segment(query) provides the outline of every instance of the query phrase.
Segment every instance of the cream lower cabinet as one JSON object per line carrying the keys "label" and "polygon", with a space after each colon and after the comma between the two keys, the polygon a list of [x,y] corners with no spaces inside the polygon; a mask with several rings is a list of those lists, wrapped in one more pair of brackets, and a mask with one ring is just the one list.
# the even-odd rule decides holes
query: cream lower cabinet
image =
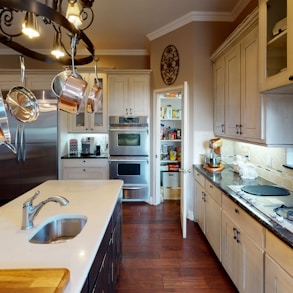
{"label": "cream lower cabinet", "polygon": [[222,202],[222,241],[221,245],[222,253],[222,263],[225,269],[240,292],[251,293],[260,293],[264,292],[264,251],[263,247],[264,243],[264,228],[231,200],[227,197],[223,197]]}
{"label": "cream lower cabinet", "polygon": [[293,253],[292,249],[267,230],[266,231],[266,246],[265,269],[265,293],[285,293],[292,292],[293,284]]}
{"label": "cream lower cabinet", "polygon": [[200,174],[195,172],[194,176],[195,182],[195,201],[194,212],[196,216],[198,224],[205,235],[210,244],[218,258],[221,259],[221,195],[221,191],[217,188]]}
{"label": "cream lower cabinet", "polygon": [[75,180],[82,179],[109,179],[109,164],[108,159],[85,159],[82,158],[78,159],[62,159],[62,179],[71,179]]}

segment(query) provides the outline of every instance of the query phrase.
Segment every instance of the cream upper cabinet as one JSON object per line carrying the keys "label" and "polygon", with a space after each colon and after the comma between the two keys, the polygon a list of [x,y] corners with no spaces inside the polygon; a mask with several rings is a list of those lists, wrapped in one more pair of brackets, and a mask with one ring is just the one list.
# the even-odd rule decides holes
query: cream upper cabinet
{"label": "cream upper cabinet", "polygon": [[259,30],[260,52],[260,57],[259,61],[260,69],[260,91],[266,91],[286,85],[293,85],[293,2],[290,0],[259,0]]}
{"label": "cream upper cabinet", "polygon": [[77,115],[73,114],[68,114],[68,132],[78,132],[93,133],[108,132],[108,113],[107,106],[108,108],[107,89],[107,78],[106,74],[98,74],[99,81],[99,85],[103,88],[103,93],[101,101],[98,103],[98,107],[96,112],[88,112],[86,107],[88,94],[89,94],[93,85],[94,86],[95,74],[82,74],[83,77],[88,83],[84,104]]}
{"label": "cream upper cabinet", "polygon": [[150,73],[143,71],[134,71],[130,72],[123,71],[121,72],[108,72],[108,86],[109,108],[109,115],[112,116],[120,115],[127,116],[148,116],[150,112]]}
{"label": "cream upper cabinet", "polygon": [[225,61],[224,57],[220,57],[220,58],[216,60],[213,66],[214,84],[214,129],[215,135],[223,135],[225,132]]}
{"label": "cream upper cabinet", "polygon": [[36,74],[30,75],[32,74],[27,74],[25,78],[25,83],[27,87],[31,90],[51,90],[51,85],[52,81],[55,76],[55,74],[53,73],[51,74]]}
{"label": "cream upper cabinet", "polygon": [[216,135],[221,136],[235,138],[245,140],[261,140],[261,97],[258,91],[258,29],[256,25],[249,31],[230,47],[225,50],[223,55],[216,59],[214,65],[214,131]]}
{"label": "cream upper cabinet", "polygon": [[240,44],[236,44],[225,56],[226,71],[225,80],[225,135],[230,137],[237,136],[241,135],[241,129],[240,124],[241,126],[240,108],[241,104],[240,103],[241,99],[240,94]]}

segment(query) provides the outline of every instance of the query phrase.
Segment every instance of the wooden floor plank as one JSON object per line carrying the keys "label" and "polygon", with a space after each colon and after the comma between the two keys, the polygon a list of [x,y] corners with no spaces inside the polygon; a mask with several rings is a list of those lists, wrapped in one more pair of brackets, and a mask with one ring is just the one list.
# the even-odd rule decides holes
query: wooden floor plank
{"label": "wooden floor plank", "polygon": [[237,293],[236,289],[219,262],[202,233],[197,224],[191,221],[187,222],[187,239],[183,239],[181,235],[180,218],[180,202],[170,200],[163,203],[157,206],[153,206],[145,203],[133,203],[127,202],[123,203],[123,226],[122,224],[123,257],[119,276],[115,288],[115,293],[211,293]]}

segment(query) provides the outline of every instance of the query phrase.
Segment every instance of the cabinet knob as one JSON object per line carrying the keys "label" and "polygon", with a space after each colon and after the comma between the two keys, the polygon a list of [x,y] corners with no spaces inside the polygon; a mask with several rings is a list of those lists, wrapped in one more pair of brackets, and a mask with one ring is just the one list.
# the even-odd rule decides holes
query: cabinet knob
{"label": "cabinet knob", "polygon": [[239,214],[239,211],[236,207],[235,210],[234,210],[236,214]]}
{"label": "cabinet knob", "polygon": [[289,80],[292,81],[293,81],[293,75],[291,75],[290,77],[289,75]]}

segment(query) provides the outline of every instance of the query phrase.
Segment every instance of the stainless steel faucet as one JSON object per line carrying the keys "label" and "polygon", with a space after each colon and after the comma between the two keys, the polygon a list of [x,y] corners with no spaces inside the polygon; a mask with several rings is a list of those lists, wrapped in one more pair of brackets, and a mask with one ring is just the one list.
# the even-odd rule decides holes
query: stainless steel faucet
{"label": "stainless steel faucet", "polygon": [[66,206],[69,202],[65,197],[59,196],[50,197],[36,205],[37,206],[33,206],[33,202],[40,193],[40,191],[36,191],[34,195],[23,204],[22,226],[21,229],[23,230],[27,230],[33,228],[33,221],[35,217],[39,212],[42,207],[49,202],[56,202],[60,203],[61,206]]}

